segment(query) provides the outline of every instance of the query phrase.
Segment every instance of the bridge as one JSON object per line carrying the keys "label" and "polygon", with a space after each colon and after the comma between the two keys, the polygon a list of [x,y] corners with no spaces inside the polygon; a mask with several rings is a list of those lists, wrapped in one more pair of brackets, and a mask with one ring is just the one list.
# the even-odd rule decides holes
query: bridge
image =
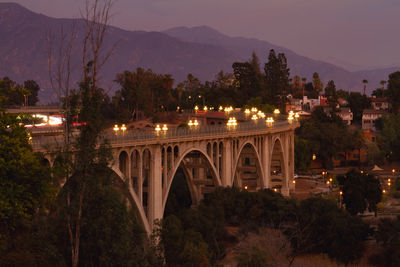
{"label": "bridge", "polygon": [[[287,196],[294,187],[293,181],[294,169],[294,131],[298,124],[297,120],[290,120],[283,119],[268,123],[263,118],[255,121],[240,122],[237,126],[217,125],[198,127],[187,127],[156,131],[131,131],[106,132],[103,137],[107,139],[110,144],[114,160],[110,167],[128,187],[131,196],[137,208],[139,216],[147,233],[151,233],[155,220],[163,217],[164,211],[175,175],[180,168],[183,172],[189,189],[193,204],[197,205],[204,196],[218,186],[233,187],[238,187],[243,190],[254,191],[266,188],[270,188]],[[58,160],[57,153],[61,146],[63,137],[59,134],[51,135],[43,133],[33,135],[32,144],[35,151],[44,153],[51,167]]]}

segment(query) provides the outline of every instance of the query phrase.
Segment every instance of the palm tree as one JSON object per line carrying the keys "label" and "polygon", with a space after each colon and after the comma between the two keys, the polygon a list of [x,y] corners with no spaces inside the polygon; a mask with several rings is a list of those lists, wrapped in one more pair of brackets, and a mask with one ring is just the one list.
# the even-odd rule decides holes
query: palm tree
{"label": "palm tree", "polygon": [[302,84],[303,98],[304,100],[304,92],[306,83],[306,79],[304,76],[302,79]]}
{"label": "palm tree", "polygon": [[366,95],[366,85],[368,82],[369,81],[365,79],[361,82],[364,84],[364,95]]}
{"label": "palm tree", "polygon": [[382,90],[384,90],[384,87],[387,82],[388,81],[382,80],[381,79],[380,83],[382,86]]}

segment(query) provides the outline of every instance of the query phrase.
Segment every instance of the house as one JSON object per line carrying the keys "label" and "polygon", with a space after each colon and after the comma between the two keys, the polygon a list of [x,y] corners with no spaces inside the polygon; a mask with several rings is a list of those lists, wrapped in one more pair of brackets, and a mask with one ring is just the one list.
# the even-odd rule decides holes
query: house
{"label": "house", "polygon": [[[347,125],[351,125],[351,123],[353,119],[353,114],[350,109],[349,107],[337,107],[335,114],[339,116]],[[325,113],[330,114],[332,110],[332,107],[328,106],[323,106],[323,109]]]}
{"label": "house", "polygon": [[386,97],[382,97],[376,98],[377,97],[373,97],[369,100],[371,100],[371,104],[373,109],[376,110],[388,110],[389,108],[389,103]]}
{"label": "house", "polygon": [[367,130],[376,131],[375,124],[374,124],[376,120],[384,116],[387,112],[383,110],[367,109],[366,108],[363,112],[362,119],[362,130]]}

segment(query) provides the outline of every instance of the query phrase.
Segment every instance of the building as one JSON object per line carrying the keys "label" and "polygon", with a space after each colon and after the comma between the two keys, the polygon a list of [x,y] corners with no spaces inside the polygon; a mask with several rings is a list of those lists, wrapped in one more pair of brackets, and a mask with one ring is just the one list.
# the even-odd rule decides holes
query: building
{"label": "building", "polygon": [[[338,107],[336,111],[335,110],[335,114],[339,116],[347,125],[351,125],[351,123],[353,119],[353,114],[350,109],[349,107]],[[325,113],[330,114],[332,110],[332,108],[328,106],[323,106],[323,109]]]}
{"label": "building", "polygon": [[375,97],[371,98],[371,105],[374,110],[388,110],[389,108],[389,103],[386,97],[382,97],[378,98]]}
{"label": "building", "polygon": [[366,108],[363,112],[362,119],[362,130],[367,130],[376,131],[375,125],[375,121],[380,118],[384,116],[387,112],[383,110],[367,109]]}

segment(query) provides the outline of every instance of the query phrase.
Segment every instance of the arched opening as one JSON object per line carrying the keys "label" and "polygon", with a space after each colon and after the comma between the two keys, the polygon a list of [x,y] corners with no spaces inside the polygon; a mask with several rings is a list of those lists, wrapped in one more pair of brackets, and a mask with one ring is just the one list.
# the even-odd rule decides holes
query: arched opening
{"label": "arched opening", "polygon": [[277,139],[274,144],[271,157],[270,170],[270,181],[269,183],[271,188],[275,191],[281,192],[282,188],[286,185],[285,176],[284,160],[282,147],[281,143],[279,139]]}
{"label": "arched opening", "polygon": [[191,207],[192,203],[192,198],[188,183],[187,184],[186,176],[184,172],[183,168],[179,167],[177,170],[171,185],[164,211],[163,219],[167,217],[174,214],[180,214],[183,210]]}
{"label": "arched opening", "polygon": [[119,167],[120,171],[124,174],[125,178],[128,178],[128,155],[126,151],[122,151],[119,156]]}
{"label": "arched opening", "polygon": [[139,179],[141,179],[140,170],[140,156],[139,151],[135,150],[131,153],[131,181],[132,187],[136,194],[139,195],[139,186],[140,182]]}
{"label": "arched opening", "polygon": [[52,169],[52,174],[54,181],[59,187],[63,187],[67,179],[68,173],[68,165],[65,159],[61,156],[57,156],[55,159],[51,171]]}
{"label": "arched opening", "polygon": [[143,151],[142,160],[142,172],[143,177],[142,186],[142,205],[144,210],[146,214],[147,217],[148,215],[148,201],[149,187],[149,183],[151,172],[151,155],[150,150],[146,149]]}
{"label": "arched opening", "polygon": [[212,143],[207,143],[207,154],[210,158],[211,156],[211,152],[212,154],[211,147],[212,149],[211,144]]}
{"label": "arched opening", "polygon": [[251,144],[247,143],[242,149],[238,158],[234,175],[234,186],[241,188],[241,189],[253,192],[262,189],[263,186],[262,181],[262,175],[260,163],[255,149]]}
{"label": "arched opening", "polygon": [[164,199],[164,215],[174,213],[184,208],[187,208],[193,205],[196,206],[205,195],[211,192],[220,184],[216,176],[217,174],[215,168],[209,159],[203,152],[196,150],[192,150],[182,157],[179,161],[179,166],[177,166],[173,178],[169,187],[166,191],[166,199]]}

